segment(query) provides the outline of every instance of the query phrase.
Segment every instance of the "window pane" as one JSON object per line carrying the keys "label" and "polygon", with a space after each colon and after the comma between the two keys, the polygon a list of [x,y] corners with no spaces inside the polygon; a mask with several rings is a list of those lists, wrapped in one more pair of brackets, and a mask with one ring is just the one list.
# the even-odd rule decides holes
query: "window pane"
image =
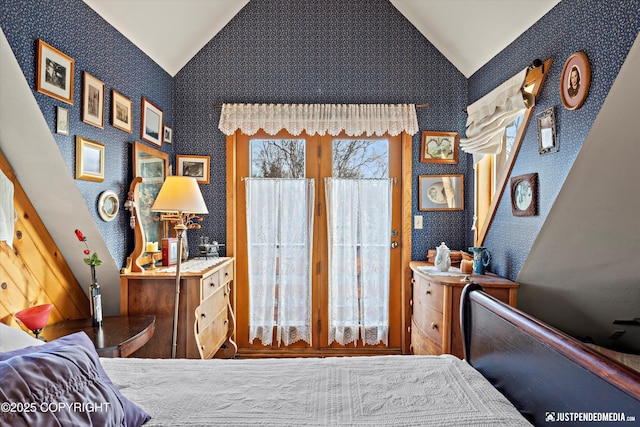
{"label": "window pane", "polygon": [[251,171],[251,177],[258,178],[305,178],[305,139],[253,139],[250,141]]}
{"label": "window pane", "polygon": [[389,163],[389,148],[387,139],[335,139],[333,142],[333,177],[340,178],[362,179],[371,178],[384,178],[388,177]]}

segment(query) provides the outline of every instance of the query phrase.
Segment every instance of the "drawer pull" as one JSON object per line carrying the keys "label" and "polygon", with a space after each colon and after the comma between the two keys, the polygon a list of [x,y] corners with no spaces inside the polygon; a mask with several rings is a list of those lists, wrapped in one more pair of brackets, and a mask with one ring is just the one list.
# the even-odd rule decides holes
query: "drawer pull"
{"label": "drawer pull", "polygon": [[225,325],[228,324],[228,319],[225,319],[224,322]]}
{"label": "drawer pull", "polygon": [[211,282],[210,285],[211,286],[213,287],[216,286],[215,282]]}
{"label": "drawer pull", "polygon": [[430,289],[429,291],[428,289],[426,292],[426,295],[430,295],[431,293]]}
{"label": "drawer pull", "polygon": [[431,323],[431,328],[435,330],[439,329],[438,328],[438,325],[434,322]]}
{"label": "drawer pull", "polygon": [[205,313],[201,313],[201,318],[204,318],[202,319],[206,318],[206,314]]}
{"label": "drawer pull", "polygon": [[229,272],[227,272],[229,271],[225,272],[225,276],[229,276]]}

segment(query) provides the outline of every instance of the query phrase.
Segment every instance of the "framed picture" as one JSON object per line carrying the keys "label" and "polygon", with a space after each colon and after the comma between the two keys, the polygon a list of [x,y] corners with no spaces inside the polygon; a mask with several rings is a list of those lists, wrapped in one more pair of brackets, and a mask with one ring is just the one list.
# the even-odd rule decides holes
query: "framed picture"
{"label": "framed picture", "polygon": [[119,199],[115,191],[111,190],[106,190],[100,194],[98,201],[98,211],[99,215],[105,222],[109,222],[115,219],[118,213],[119,209]]}
{"label": "framed picture", "polygon": [[100,182],[104,181],[105,150],[104,145],[98,142],[87,139],[80,136],[76,136],[76,179]]}
{"label": "framed picture", "polygon": [[36,90],[41,93],[45,94],[68,104],[73,105],[74,83],[74,60],[70,57],[38,38],[37,42],[36,81]]}
{"label": "framed picture", "polygon": [[164,238],[161,240],[162,262],[162,266],[169,266],[177,264],[178,250],[178,238]]}
{"label": "framed picture", "polygon": [[419,176],[419,211],[425,211],[456,210],[464,210],[464,183],[462,174],[454,174],[452,175],[423,175]]}
{"label": "framed picture", "polygon": [[512,177],[510,181],[511,187],[511,196],[512,214],[515,216],[532,216],[537,215],[537,195],[538,191],[537,186],[538,176],[537,172],[536,173],[528,174]]}
{"label": "framed picture", "polygon": [[558,145],[556,133],[554,107],[551,107],[536,115],[538,138],[539,154],[541,155],[558,152]]}
{"label": "framed picture", "polygon": [[163,111],[148,100],[142,96],[141,121],[141,139],[154,144],[158,146],[162,146],[163,136]]}
{"label": "framed picture", "polygon": [[104,114],[105,84],[97,78],[86,72],[83,72],[83,91],[82,114],[82,121],[102,129],[104,128]]}
{"label": "framed picture", "polygon": [[131,100],[114,90],[112,90],[112,118],[111,122],[112,126],[125,132],[132,133],[132,104]]}
{"label": "framed picture", "polygon": [[56,109],[56,133],[63,135],[69,135],[69,113],[68,109],[57,106]]}
{"label": "framed picture", "polygon": [[210,156],[184,155],[176,155],[176,163],[177,175],[182,176],[188,176],[195,177],[200,184],[209,184],[210,180]]}
{"label": "framed picture", "polygon": [[171,127],[164,125],[164,138],[163,142],[168,143],[172,143],[172,138],[173,132]]}
{"label": "framed picture", "polygon": [[591,75],[589,60],[583,52],[574,52],[567,60],[564,65],[561,76],[560,89],[561,100],[564,106],[569,110],[575,110],[580,108],[583,104],[588,94],[590,85]]}
{"label": "framed picture", "polygon": [[459,134],[456,132],[442,132],[422,131],[422,137],[421,162],[426,163],[458,164],[458,152]]}

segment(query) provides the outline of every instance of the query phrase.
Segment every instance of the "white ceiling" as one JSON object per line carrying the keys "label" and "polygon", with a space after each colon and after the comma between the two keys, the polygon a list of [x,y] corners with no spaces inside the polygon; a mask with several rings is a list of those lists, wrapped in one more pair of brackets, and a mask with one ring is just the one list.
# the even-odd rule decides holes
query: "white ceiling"
{"label": "white ceiling", "polygon": [[[561,0],[389,0],[443,55],[467,77],[471,75],[502,50],[557,4]],[[169,73],[172,77],[246,5],[248,0],[83,0],[93,9]]]}

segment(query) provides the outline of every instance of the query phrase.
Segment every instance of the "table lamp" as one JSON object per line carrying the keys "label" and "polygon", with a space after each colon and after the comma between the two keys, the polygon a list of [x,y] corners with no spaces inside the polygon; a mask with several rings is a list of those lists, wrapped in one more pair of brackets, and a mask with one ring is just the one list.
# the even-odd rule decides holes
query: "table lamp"
{"label": "table lamp", "polygon": [[43,304],[24,309],[14,314],[15,317],[25,326],[34,333],[35,337],[38,339],[44,340],[43,338],[38,336],[46,325],[51,311],[53,307],[53,304]]}
{"label": "table lamp", "polygon": [[[196,179],[192,177],[182,176],[168,176],[162,186],[151,209],[151,211],[177,214],[177,221],[174,227],[178,241],[178,248],[182,248],[183,232],[187,228],[184,222],[184,214],[207,214],[208,210],[205,203]],[[178,314],[180,291],[180,282],[181,256],[178,256],[176,266],[175,298],[171,358],[175,358],[177,344]]]}

